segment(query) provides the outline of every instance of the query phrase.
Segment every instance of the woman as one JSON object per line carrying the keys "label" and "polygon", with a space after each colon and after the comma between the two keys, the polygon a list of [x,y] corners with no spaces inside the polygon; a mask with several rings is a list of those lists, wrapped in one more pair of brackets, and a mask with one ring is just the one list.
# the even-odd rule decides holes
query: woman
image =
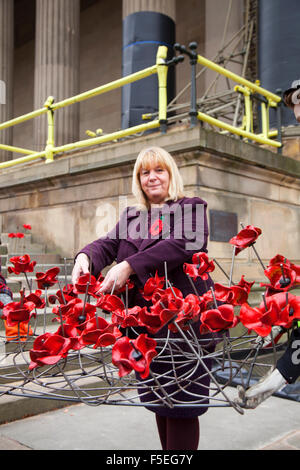
{"label": "woman", "polygon": [[[172,287],[180,289],[184,297],[195,291],[183,269],[183,264],[191,262],[192,255],[197,252],[206,250],[208,232],[206,216],[206,202],[197,197],[189,198],[184,196],[181,176],[174,160],[169,153],[158,147],[151,147],[141,151],[135,163],[133,174],[132,191],[138,202],[137,207],[125,209],[115,229],[106,236],[88,245],[77,255],[72,277],[73,285],[81,274],[86,274],[90,270],[97,277],[105,266],[110,266],[115,259],[118,263],[110,268],[102,284],[101,293],[110,293],[112,289],[121,289],[129,278],[133,281],[135,288],[128,290],[128,307],[150,305],[140,292],[147,280],[157,272],[160,277],[166,275]],[[181,407],[169,408],[162,405],[148,408],[155,412],[158,429],[163,449],[187,449],[194,450],[198,448],[199,436],[199,426],[198,417],[207,410],[206,401],[202,407]],[[195,392],[199,392],[199,386],[184,391],[174,390],[174,385],[166,391],[181,402],[195,400]],[[213,285],[209,278],[205,283],[199,278],[193,283],[200,296]],[[201,393],[207,396],[209,388],[209,380],[206,376]],[[167,325],[153,337],[160,338],[166,335]],[[200,375],[206,371],[198,367],[193,373]],[[155,360],[151,365],[151,370],[160,369],[160,365],[155,366]],[[199,336],[199,323],[194,328],[195,334]],[[150,398],[146,395],[140,399],[146,401]],[[178,339],[178,333],[170,333]]]}

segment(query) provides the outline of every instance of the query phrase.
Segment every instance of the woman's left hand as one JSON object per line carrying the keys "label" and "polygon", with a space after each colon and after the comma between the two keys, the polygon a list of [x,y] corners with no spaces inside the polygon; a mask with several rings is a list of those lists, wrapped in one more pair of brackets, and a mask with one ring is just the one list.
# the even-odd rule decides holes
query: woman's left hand
{"label": "woman's left hand", "polygon": [[115,290],[122,288],[128,279],[130,275],[134,272],[130,265],[127,261],[122,261],[124,262],[119,263],[111,268],[107,273],[101,287],[99,291],[101,293],[109,293],[112,291],[113,285]]}

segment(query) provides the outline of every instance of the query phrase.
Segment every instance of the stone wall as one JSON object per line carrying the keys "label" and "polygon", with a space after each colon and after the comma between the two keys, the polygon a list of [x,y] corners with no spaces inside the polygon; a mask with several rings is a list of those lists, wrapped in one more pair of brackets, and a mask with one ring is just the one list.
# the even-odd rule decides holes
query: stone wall
{"label": "stone wall", "polygon": [[[299,263],[300,227],[300,163],[295,160],[241,140],[203,129],[199,126],[194,128],[176,127],[164,134],[156,133],[118,143],[104,145],[59,157],[51,165],[40,162],[13,169],[2,170],[0,177],[0,212],[3,232],[19,230],[24,223],[31,224],[33,241],[46,243],[49,251],[54,251],[65,257],[72,257],[84,245],[105,233],[116,221],[120,212],[125,206],[135,204],[131,194],[131,177],[134,161],[141,148],[152,144],[162,146],[173,154],[180,168],[188,196],[198,195],[207,201],[209,210],[223,211],[237,214],[238,223],[252,224],[261,228],[263,233],[255,245],[263,261],[267,264],[270,258],[279,253]],[[263,272],[253,252],[245,249],[236,259],[235,276],[245,273],[247,279],[263,278]],[[209,239],[209,256],[220,261],[223,267],[229,272],[232,248],[228,243],[216,241]],[[223,274],[216,269],[216,276],[224,280]]]}

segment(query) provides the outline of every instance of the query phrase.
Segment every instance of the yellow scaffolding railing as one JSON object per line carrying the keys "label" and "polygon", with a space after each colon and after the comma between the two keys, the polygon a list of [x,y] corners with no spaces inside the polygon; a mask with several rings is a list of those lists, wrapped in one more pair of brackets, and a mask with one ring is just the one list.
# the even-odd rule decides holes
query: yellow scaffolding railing
{"label": "yellow scaffolding railing", "polygon": [[[0,163],[0,169],[11,167],[44,158],[46,163],[53,162],[55,154],[88,147],[116,140],[145,131],[165,126],[167,122],[167,83],[168,65],[173,61],[167,62],[167,46],[159,46],[156,58],[156,63],[152,66],[117,80],[55,103],[53,96],[49,97],[42,108],[23,115],[0,124],[0,131],[43,115],[47,115],[48,123],[48,134],[45,149],[39,152],[28,149],[0,143],[0,149],[26,155],[22,157]],[[94,137],[58,146],[55,146],[54,119],[55,112],[63,108],[111,91],[147,77],[157,73],[158,81],[158,113],[154,115],[143,115],[144,119],[154,118],[152,121],[104,135],[99,136],[95,133],[89,133]],[[238,83],[234,90],[244,95],[244,118],[241,128],[231,125],[197,109],[195,101],[196,97],[192,98],[191,109],[198,120],[206,122],[230,133],[238,135],[246,139],[279,148],[283,144],[273,138],[278,136],[278,130],[269,131],[269,108],[276,108],[281,101],[281,97],[261,87],[257,82],[253,83],[196,53],[194,63],[200,64]],[[256,94],[263,97],[261,105],[261,115],[262,131],[259,135],[253,132],[253,124],[252,97]],[[182,61],[184,57],[179,56],[175,62]]]}
{"label": "yellow scaffolding railing", "polygon": [[[46,114],[48,119],[48,136],[46,146],[44,150],[40,152],[35,152],[32,150],[8,145],[0,143],[0,149],[27,155],[22,157],[0,163],[0,169],[6,168],[33,161],[44,157],[47,164],[54,160],[54,155],[60,153],[104,143],[125,137],[159,127],[167,121],[167,78],[168,68],[166,60],[167,56],[167,46],[159,46],[156,59],[156,64],[147,68],[122,78],[88,91],[55,103],[54,98],[49,96],[43,107],[39,109],[0,124],[0,131],[40,116]],[[94,97],[107,92],[111,91],[147,77],[157,73],[158,81],[158,118],[152,121],[104,135],[59,146],[55,146],[54,135],[54,112],[68,106]]]}
{"label": "yellow scaffolding railing", "polygon": [[[270,138],[279,135],[277,130],[270,131],[269,126],[269,108],[276,108],[281,101],[281,97],[259,86],[259,83],[254,83],[215,63],[198,54],[197,57],[197,63],[214,71],[230,79],[239,84],[234,89],[244,95],[245,111],[243,123],[242,127],[236,127],[197,110],[197,119],[203,121],[229,132],[259,143],[269,145],[278,148],[282,146],[281,142]],[[261,113],[262,131],[259,135],[253,132],[253,115],[251,98],[251,94],[257,94],[263,96],[265,100],[261,104]]]}

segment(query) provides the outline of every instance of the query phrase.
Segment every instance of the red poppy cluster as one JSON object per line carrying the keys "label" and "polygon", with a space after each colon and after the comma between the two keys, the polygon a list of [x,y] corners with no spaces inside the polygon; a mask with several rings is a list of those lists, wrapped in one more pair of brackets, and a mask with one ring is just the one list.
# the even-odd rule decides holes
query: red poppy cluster
{"label": "red poppy cluster", "polygon": [[[29,368],[33,369],[40,366],[56,364],[59,360],[67,357],[69,351],[81,349],[88,346],[94,348],[112,346],[112,363],[118,367],[120,378],[134,370],[144,378],[148,377],[152,360],[157,355],[155,338],[151,337],[165,327],[175,333],[189,328],[191,324],[198,325],[202,334],[223,332],[234,327],[240,322],[250,331],[254,331],[261,336],[267,336],[275,324],[289,329],[294,320],[300,319],[300,297],[286,292],[300,284],[300,266],[294,264],[281,255],[276,255],[264,271],[270,283],[262,283],[266,288],[265,298],[259,307],[251,307],[247,301],[254,282],[247,282],[242,275],[240,282],[229,287],[216,282],[213,288],[201,296],[191,293],[184,297],[181,291],[167,282],[164,276],[159,276],[157,272],[147,281],[140,293],[150,305],[145,307],[135,306],[129,308],[123,301],[122,292],[134,287],[130,280],[120,291],[109,294],[101,294],[99,290],[104,278],[100,275],[97,280],[91,273],[80,276],[76,285],[68,284],[58,290],[55,295],[50,295],[48,299],[53,306],[54,321],[60,323],[56,333],[46,333],[36,338],[30,353],[31,362]],[[42,297],[42,291],[55,285],[58,281],[59,267],[54,267],[45,272],[36,272],[37,290],[26,296],[23,292],[20,302],[12,302],[3,308],[2,318],[11,326],[23,322],[28,323],[35,314],[35,309],[45,307],[45,301]],[[205,253],[200,252],[193,255],[192,262],[183,264],[183,270],[196,287],[198,277],[205,282],[216,266]],[[258,227],[248,226],[229,242],[236,247],[235,255],[254,244],[261,231]],[[35,265],[27,254],[10,260],[14,266],[9,272],[17,274],[32,272]],[[133,340],[127,336],[127,328],[136,327],[137,338]],[[104,312],[110,314],[110,321],[100,315]],[[140,326],[144,333],[138,334]],[[90,303],[90,298],[94,298],[94,304]],[[239,314],[234,312],[239,307]]]}
{"label": "red poppy cluster", "polygon": [[8,236],[10,238],[24,238],[24,233],[18,232],[16,233],[9,233]]}

